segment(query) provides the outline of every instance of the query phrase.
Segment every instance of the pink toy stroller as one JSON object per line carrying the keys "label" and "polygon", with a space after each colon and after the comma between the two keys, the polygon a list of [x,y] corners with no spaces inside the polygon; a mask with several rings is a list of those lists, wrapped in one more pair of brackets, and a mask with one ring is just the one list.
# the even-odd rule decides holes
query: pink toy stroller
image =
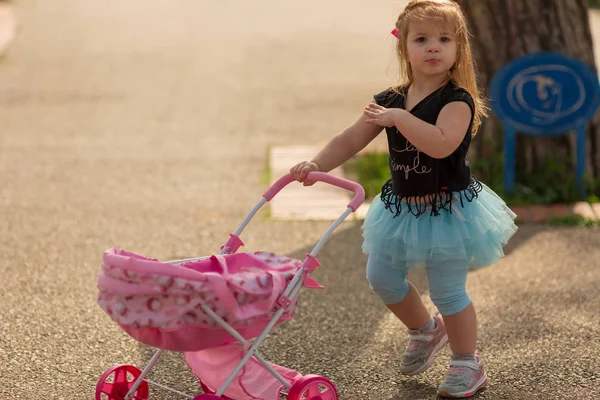
{"label": "pink toy stroller", "polygon": [[[96,400],[146,400],[149,395],[149,383],[194,400],[226,399],[234,400],[338,400],[335,385],[327,378],[315,375],[303,375],[296,371],[265,361],[256,350],[274,327],[294,317],[300,287],[323,288],[309,276],[319,265],[316,255],[334,231],[364,200],[364,190],[359,184],[324,173],[311,172],[308,179],[323,182],[353,191],[355,195],[347,209],[329,228],[309,255],[302,261],[268,252],[236,253],[243,244],[239,236],[258,210],[294,179],[290,174],[283,176],[267,191],[217,255],[166,262],[151,259],[122,250],[112,249],[105,251],[98,281],[99,294],[98,303],[109,316],[135,340],[158,349],[143,371],[131,365],[117,365],[110,368],[100,377],[96,387]],[[203,393],[194,397],[150,381],[146,377],[165,350],[182,352],[189,367],[199,379]]]}

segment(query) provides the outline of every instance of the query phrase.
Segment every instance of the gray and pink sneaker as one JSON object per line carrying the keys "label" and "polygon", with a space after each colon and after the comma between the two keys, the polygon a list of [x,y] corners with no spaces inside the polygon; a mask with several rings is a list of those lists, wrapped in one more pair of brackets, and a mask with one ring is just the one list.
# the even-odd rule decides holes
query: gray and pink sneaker
{"label": "gray and pink sneaker", "polygon": [[438,396],[448,398],[467,398],[471,397],[484,388],[487,382],[487,375],[484,370],[484,366],[480,354],[476,350],[475,355],[475,360],[469,360],[453,359],[450,364],[449,374],[438,390]]}
{"label": "gray and pink sneaker", "polygon": [[443,319],[437,312],[433,317],[436,323],[436,327],[432,330],[428,331],[409,330],[409,340],[408,347],[400,363],[400,370],[403,375],[416,375],[421,373],[431,366],[438,351],[449,341]]}

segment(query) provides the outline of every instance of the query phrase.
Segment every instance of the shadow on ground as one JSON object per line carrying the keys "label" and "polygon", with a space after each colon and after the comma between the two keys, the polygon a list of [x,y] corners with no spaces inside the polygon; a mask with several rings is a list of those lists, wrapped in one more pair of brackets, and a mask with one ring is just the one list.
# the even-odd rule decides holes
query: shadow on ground
{"label": "shadow on ground", "polygon": [[[369,288],[365,276],[366,257],[361,250],[362,237],[359,223],[351,223],[340,229],[331,237],[318,256],[321,266],[314,275],[318,282],[325,286],[326,290],[302,289],[295,318],[272,331],[259,351],[267,360],[299,371],[303,374],[319,374],[334,380],[343,399],[378,399],[395,400],[406,399],[408,395],[413,399],[436,399],[436,385],[428,381],[401,378],[393,371],[405,346],[404,330],[399,331],[397,343],[380,344],[387,350],[383,352],[364,350],[370,348],[379,349],[377,330],[381,329],[382,321],[390,315]],[[151,379],[189,394],[198,393],[197,380],[186,365],[181,354],[165,353],[151,374]],[[509,255],[538,233],[545,231],[546,227],[526,227],[519,230],[506,250]],[[426,277],[423,270],[411,272],[409,278],[423,294],[427,291]],[[143,367],[154,353],[154,349],[140,345],[139,366]],[[287,255],[294,258],[301,259],[312,250],[311,246],[299,249]],[[159,390],[152,393],[155,399],[173,399],[178,397]],[[519,337],[508,328],[504,334],[507,340],[519,341]],[[438,381],[443,378],[444,369],[440,368],[432,377]],[[535,325],[536,319],[529,314],[533,331],[544,332]],[[516,315],[500,315],[500,318],[515,319]],[[487,398],[484,391],[478,398]],[[390,375],[398,378],[390,381]]]}

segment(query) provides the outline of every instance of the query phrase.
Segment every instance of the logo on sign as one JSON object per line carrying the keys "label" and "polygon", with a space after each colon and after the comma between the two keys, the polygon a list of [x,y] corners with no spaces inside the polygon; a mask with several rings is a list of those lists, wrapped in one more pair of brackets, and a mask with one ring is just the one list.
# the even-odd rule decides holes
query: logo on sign
{"label": "logo on sign", "polygon": [[492,106],[502,121],[520,132],[541,135],[553,135],[564,134],[589,120],[597,108],[599,99],[597,75],[581,62],[556,53],[535,53],[514,60],[499,71],[492,81],[491,90]]}
{"label": "logo on sign", "polygon": [[521,72],[510,80],[507,89],[507,98],[512,109],[517,113],[526,113],[535,124],[546,125],[553,124],[558,120],[568,117],[577,112],[584,105],[586,91],[582,79],[570,68],[560,65],[546,65],[537,67],[531,67]]}

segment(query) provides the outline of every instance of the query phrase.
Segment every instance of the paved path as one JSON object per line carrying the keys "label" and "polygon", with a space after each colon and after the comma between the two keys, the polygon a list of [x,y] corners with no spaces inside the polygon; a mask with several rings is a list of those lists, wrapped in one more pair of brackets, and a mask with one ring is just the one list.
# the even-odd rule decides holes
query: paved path
{"label": "paved path", "polygon": [[[115,246],[163,260],[214,253],[264,191],[267,146],[323,142],[354,119],[372,93],[388,84],[393,76],[392,42],[388,33],[400,4],[394,1],[350,2],[341,0],[290,2],[270,0],[204,2],[188,0],[83,2],[74,0],[20,2],[17,9],[21,30],[7,57],[0,64],[0,331],[0,399],[91,399],[98,376],[112,363],[133,363],[142,367],[153,351],[129,339],[96,305],[96,281],[103,249]],[[495,267],[471,275],[468,286],[479,311],[481,347],[492,380],[484,399],[600,399],[600,316],[599,230],[523,228],[509,247],[509,256]],[[430,371],[418,378],[400,378],[395,367],[407,340],[401,327],[380,305],[364,281],[365,258],[360,252],[360,223],[351,221],[339,229],[320,255],[322,267],[314,276],[328,288],[324,291],[303,291],[297,317],[271,334],[262,352],[270,360],[306,373],[320,373],[334,380],[344,400],[432,399],[447,366],[448,349]],[[243,236],[249,249],[264,249],[302,258],[328,226],[325,222],[268,222],[262,212]],[[190,393],[197,391],[197,382],[179,354],[167,354],[156,367],[152,379]],[[176,399],[159,390],[150,399]],[[416,285],[425,290],[423,275],[414,275]]]}

